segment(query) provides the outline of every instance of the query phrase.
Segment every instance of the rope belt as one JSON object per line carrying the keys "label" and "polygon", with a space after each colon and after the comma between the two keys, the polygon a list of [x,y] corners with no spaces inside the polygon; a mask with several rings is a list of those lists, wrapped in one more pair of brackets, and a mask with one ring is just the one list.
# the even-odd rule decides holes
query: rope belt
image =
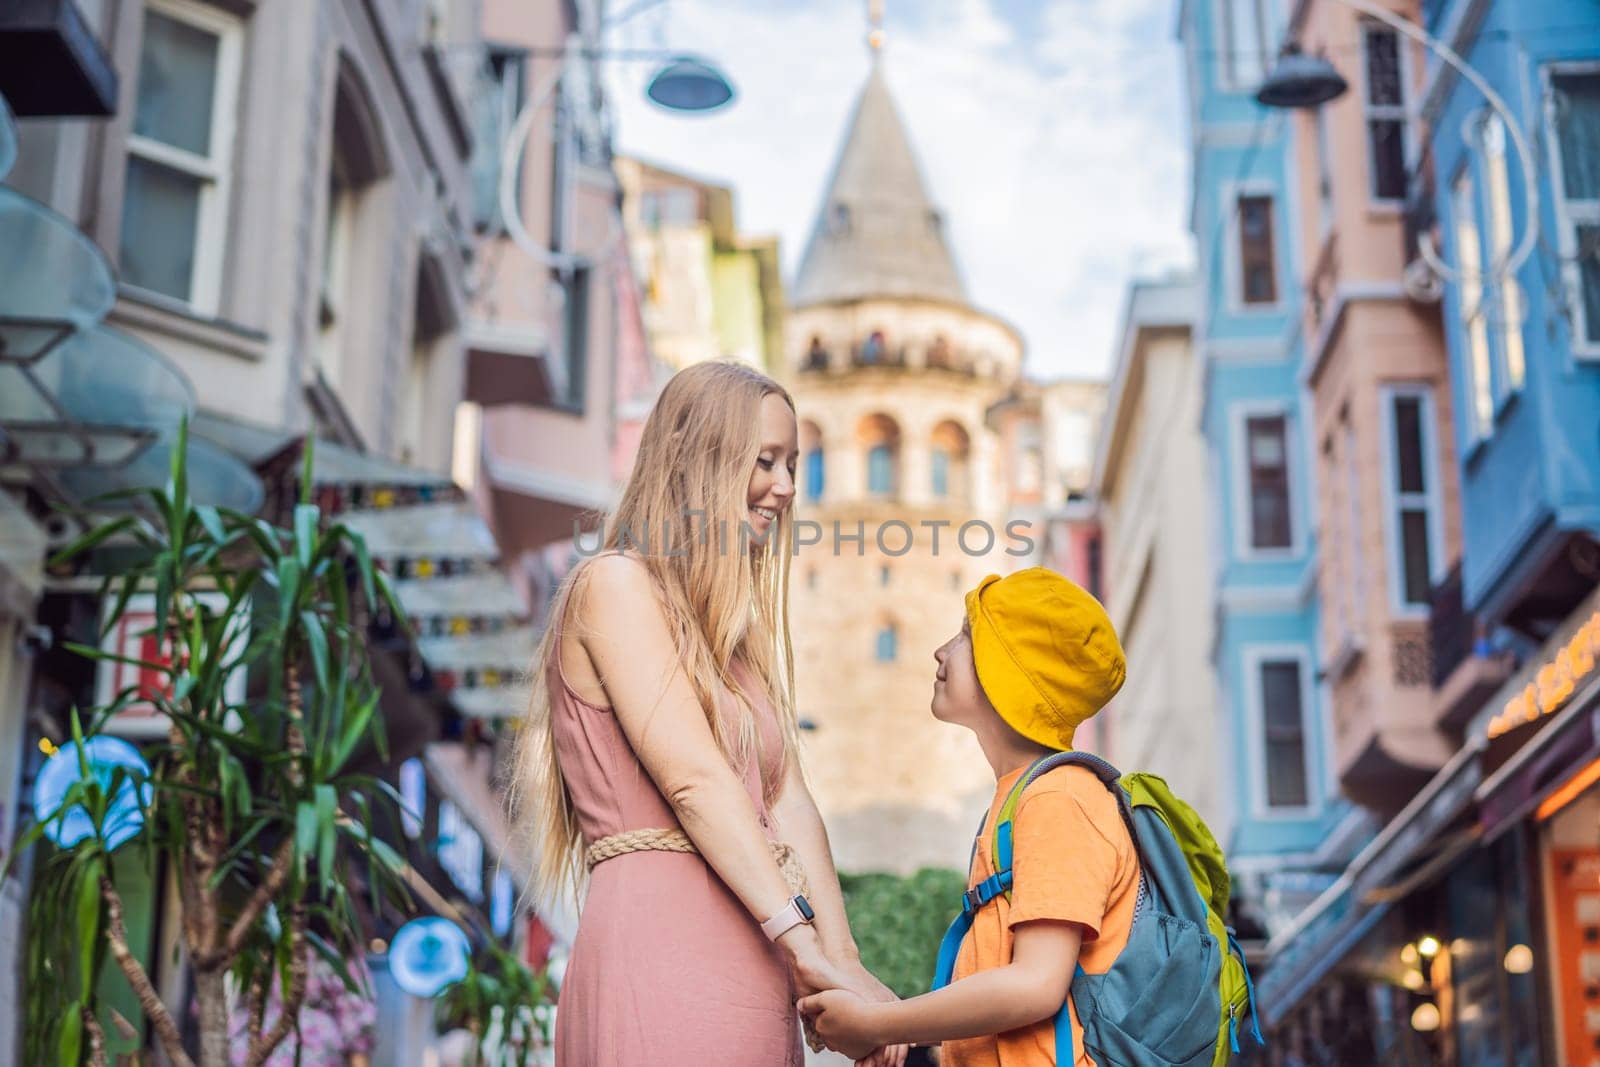
{"label": "rope belt", "polygon": [[[600,863],[619,856],[638,852],[655,851],[698,854],[698,849],[683,831],[663,829],[640,829],[607,836],[588,846],[584,857],[587,870],[591,871]],[[809,896],[810,891],[804,870],[792,846],[782,842],[772,841],[770,847],[790,890],[797,895]]]}
{"label": "rope belt", "polygon": [[[698,849],[682,830],[640,829],[607,836],[589,845],[584,856],[586,869],[591,872],[600,863],[626,854],[651,851],[698,854]],[[804,870],[791,845],[772,840],[769,844],[791,893],[809,897],[810,891]],[[814,1052],[823,1052],[826,1047],[816,1036],[808,1019],[802,1019],[806,1042]]]}

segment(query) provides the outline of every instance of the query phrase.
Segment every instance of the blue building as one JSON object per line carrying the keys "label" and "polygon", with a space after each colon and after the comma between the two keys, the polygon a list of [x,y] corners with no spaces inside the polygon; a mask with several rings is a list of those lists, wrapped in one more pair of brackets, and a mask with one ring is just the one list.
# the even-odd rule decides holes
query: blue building
{"label": "blue building", "polygon": [[1235,878],[1236,924],[1249,946],[1281,930],[1328,885],[1371,825],[1339,799],[1328,750],[1327,701],[1318,660],[1316,562],[1307,406],[1298,323],[1300,269],[1290,124],[1252,99],[1284,34],[1288,6],[1268,0],[1183,0],[1177,29],[1185,52],[1192,150],[1191,226],[1195,236],[1203,305],[1196,340],[1203,369],[1203,422],[1216,501],[1211,511],[1216,617],[1213,660],[1226,732],[1220,765],[1232,793],[1223,839]]}
{"label": "blue building", "polygon": [[[1421,0],[1420,25],[1432,39],[1420,100],[1422,139],[1408,155],[1408,293],[1426,292],[1428,256],[1442,263],[1441,329],[1447,345],[1462,529],[1460,565],[1431,591],[1430,665],[1440,723],[1460,741],[1457,753],[1347,866],[1340,879],[1273,944],[1273,961],[1259,984],[1278,1056],[1292,1062],[1343,1032],[1367,1044],[1361,1062],[1430,1062],[1462,1067],[1531,1067],[1592,1062],[1600,1041],[1595,946],[1600,940],[1600,634],[1600,9],[1590,0]],[[1475,75],[1469,80],[1440,60],[1441,45],[1460,55]],[[1329,55],[1353,87],[1363,75],[1345,55]]]}

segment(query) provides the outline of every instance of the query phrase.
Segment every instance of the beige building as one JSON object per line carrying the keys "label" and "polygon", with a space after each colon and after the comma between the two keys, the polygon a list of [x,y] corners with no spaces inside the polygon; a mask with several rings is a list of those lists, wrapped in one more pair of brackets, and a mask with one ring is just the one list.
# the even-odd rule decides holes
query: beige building
{"label": "beige building", "polygon": [[1098,719],[1100,753],[1124,771],[1147,771],[1160,775],[1225,839],[1226,830],[1218,821],[1222,796],[1217,778],[1222,742],[1210,657],[1212,626],[1208,508],[1205,446],[1199,419],[1202,368],[1191,337],[1200,302],[1192,278],[1136,283],[1130,289],[1115,371],[1094,465],[1093,492],[1097,500],[1104,547],[1105,603],[1128,657],[1125,687]]}
{"label": "beige building", "polygon": [[734,358],[772,372],[779,368],[783,343],[784,300],[777,237],[742,235],[737,228],[734,193],[730,188],[636,159],[617,157],[614,165],[623,194],[622,218],[635,270],[643,289],[643,314],[652,354],[673,371],[707,359]]}
{"label": "beige building", "polygon": [[1023,342],[1011,325],[971,305],[878,60],[858,100],[793,288],[786,334],[786,370],[802,419],[799,519],[806,521],[792,576],[792,616],[801,715],[810,722],[807,765],[842,870],[964,867],[974,826],[993,788],[992,774],[970,733],[930,718],[935,649],[961,625],[962,593],[986,573],[1007,571],[1028,555],[1027,529],[1007,531],[999,438],[987,425],[987,412],[1019,381]]}

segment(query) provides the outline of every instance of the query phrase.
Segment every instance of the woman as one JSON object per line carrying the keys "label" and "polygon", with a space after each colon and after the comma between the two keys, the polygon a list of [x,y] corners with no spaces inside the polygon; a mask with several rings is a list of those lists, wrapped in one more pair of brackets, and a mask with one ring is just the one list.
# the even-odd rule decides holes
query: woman
{"label": "woman", "polygon": [[[558,595],[536,660],[534,694],[516,768],[514,805],[539,844],[543,891],[589,883],[557,1013],[556,1053],[561,1067],[608,1067],[637,1064],[757,1067],[801,1064],[794,998],[812,990],[844,986],[876,1000],[893,996],[858,963],[823,823],[800,773],[786,610],[797,433],[793,402],[777,382],[742,364],[712,361],[683,370],[668,383],[645,425],[632,475],[602,538],[604,553],[582,563]],[[883,1050],[877,1060],[899,1064],[904,1050]],[[797,890],[796,859],[810,890]]]}

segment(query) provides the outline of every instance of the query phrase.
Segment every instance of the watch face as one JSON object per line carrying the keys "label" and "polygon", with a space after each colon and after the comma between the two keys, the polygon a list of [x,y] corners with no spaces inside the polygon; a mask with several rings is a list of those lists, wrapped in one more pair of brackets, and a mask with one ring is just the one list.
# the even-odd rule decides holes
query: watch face
{"label": "watch face", "polygon": [[804,896],[797,896],[793,898],[796,906],[806,922],[810,922],[814,921],[814,914],[813,910]]}

